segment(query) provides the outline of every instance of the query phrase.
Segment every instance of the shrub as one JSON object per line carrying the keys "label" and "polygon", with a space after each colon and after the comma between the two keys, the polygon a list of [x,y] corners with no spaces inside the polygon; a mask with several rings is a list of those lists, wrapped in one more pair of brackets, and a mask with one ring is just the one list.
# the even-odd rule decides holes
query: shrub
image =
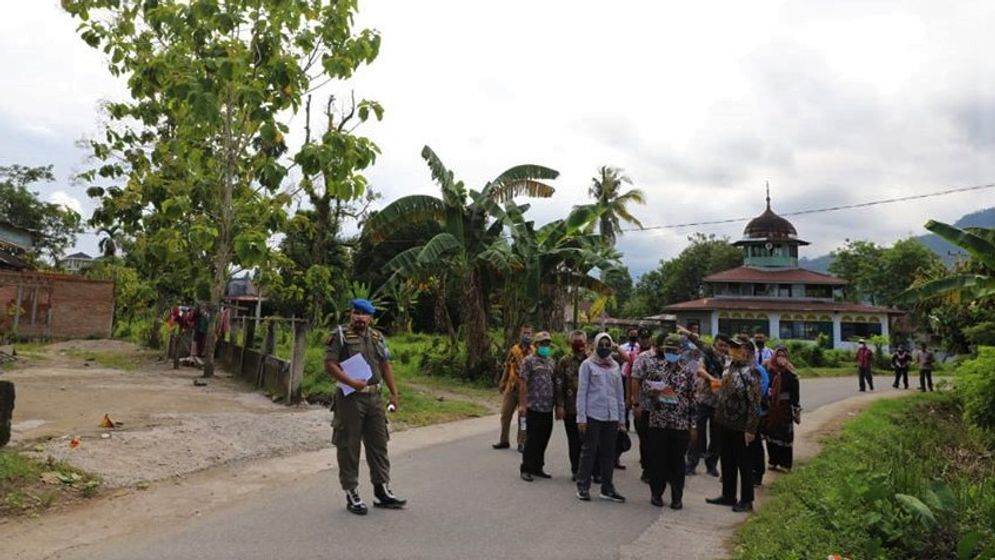
{"label": "shrub", "polygon": [[957,385],[964,402],[965,417],[970,423],[987,431],[995,431],[995,347],[980,347],[977,357],[961,362],[957,369],[958,380]]}

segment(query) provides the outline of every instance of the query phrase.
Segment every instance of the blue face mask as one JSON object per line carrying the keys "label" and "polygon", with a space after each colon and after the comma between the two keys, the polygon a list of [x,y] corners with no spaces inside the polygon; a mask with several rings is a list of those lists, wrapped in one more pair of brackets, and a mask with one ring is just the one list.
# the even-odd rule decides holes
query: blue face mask
{"label": "blue face mask", "polygon": [[549,346],[539,346],[537,349],[537,354],[541,357],[549,357],[551,353],[551,347]]}
{"label": "blue face mask", "polygon": [[665,360],[669,363],[674,363],[678,362],[680,356],[676,353],[670,353],[668,352],[664,354]]}

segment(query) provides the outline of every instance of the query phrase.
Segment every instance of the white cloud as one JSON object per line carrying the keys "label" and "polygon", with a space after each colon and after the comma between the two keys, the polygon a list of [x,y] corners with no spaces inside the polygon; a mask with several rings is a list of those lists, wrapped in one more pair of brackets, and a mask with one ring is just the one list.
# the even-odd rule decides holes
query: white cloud
{"label": "white cloud", "polygon": [[49,203],[57,204],[74,211],[82,215],[83,211],[83,206],[78,198],[75,197],[63,190],[57,190],[49,194],[48,199]]}

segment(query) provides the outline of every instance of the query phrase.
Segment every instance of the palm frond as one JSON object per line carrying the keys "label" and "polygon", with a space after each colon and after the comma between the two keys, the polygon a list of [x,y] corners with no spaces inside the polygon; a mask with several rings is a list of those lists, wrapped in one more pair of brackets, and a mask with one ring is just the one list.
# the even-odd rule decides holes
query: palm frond
{"label": "palm frond", "polygon": [[489,198],[497,202],[507,202],[519,196],[527,196],[535,198],[550,198],[555,192],[555,188],[545,183],[532,179],[524,179],[501,183],[490,183],[485,187],[483,192]]}
{"label": "palm frond", "polygon": [[417,257],[417,262],[420,267],[438,267],[444,257],[457,251],[462,248],[462,244],[455,237],[448,233],[444,232],[436,235],[423,246]]}
{"label": "palm frond", "polygon": [[951,243],[963,249],[989,269],[995,272],[995,244],[981,235],[940,222],[931,220],[925,224],[925,228]]}
{"label": "palm frond", "polygon": [[938,298],[957,293],[961,293],[971,298],[985,297],[995,291],[995,278],[983,275],[969,274],[959,274],[936,279],[907,289],[897,295],[891,303],[904,304],[914,303],[920,300]]}
{"label": "palm frond", "polygon": [[369,237],[374,244],[381,242],[395,232],[410,225],[432,221],[444,224],[446,217],[445,207],[442,201],[438,198],[426,195],[411,195],[396,200],[367,220],[364,226],[364,235]]}

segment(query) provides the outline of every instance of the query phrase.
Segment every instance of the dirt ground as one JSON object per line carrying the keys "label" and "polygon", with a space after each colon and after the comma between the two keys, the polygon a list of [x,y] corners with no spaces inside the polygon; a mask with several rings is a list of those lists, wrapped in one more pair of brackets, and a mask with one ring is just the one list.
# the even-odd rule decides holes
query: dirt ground
{"label": "dirt ground", "polygon": [[[201,372],[188,368],[173,370],[170,363],[152,360],[135,345],[115,340],[84,340],[48,345],[38,354],[33,353],[16,368],[4,373],[4,378],[14,382],[17,391],[11,446],[43,459],[49,456],[66,461],[102,477],[106,487],[121,487],[181,476],[213,466],[246,460],[319,449],[328,445],[331,413],[320,407],[288,407],[274,403],[221,371],[203,387],[193,385]],[[129,371],[105,368],[81,358],[87,352],[107,352],[147,358],[137,369]],[[105,413],[120,426],[111,430],[99,427]],[[70,449],[69,441],[78,436],[80,445]]]}

